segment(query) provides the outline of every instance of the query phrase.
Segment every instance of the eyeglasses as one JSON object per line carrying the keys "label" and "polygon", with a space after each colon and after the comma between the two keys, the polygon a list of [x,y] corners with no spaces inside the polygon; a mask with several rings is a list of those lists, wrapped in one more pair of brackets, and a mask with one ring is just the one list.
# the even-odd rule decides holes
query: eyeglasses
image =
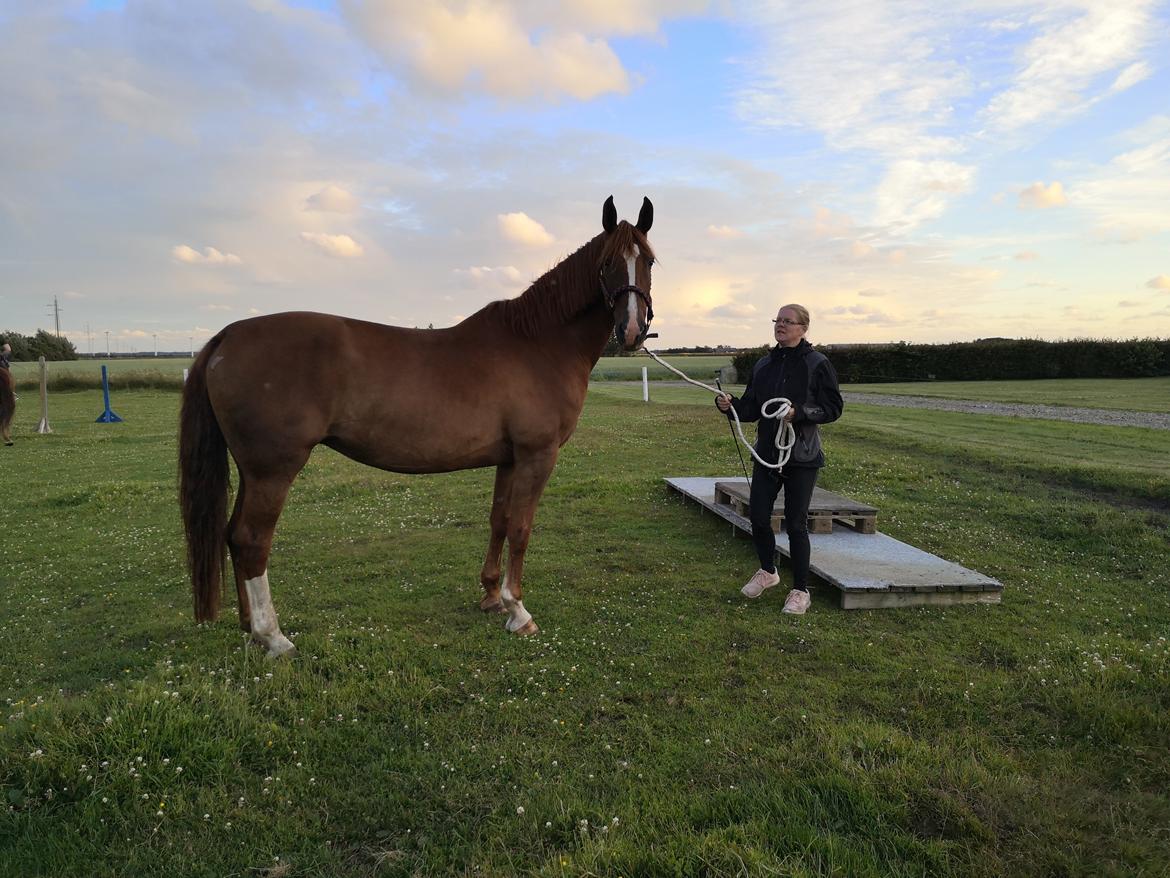
{"label": "eyeglasses", "polygon": [[779,319],[773,318],[771,322],[778,324],[789,326],[800,326],[804,325],[802,322],[785,318],[781,318]]}

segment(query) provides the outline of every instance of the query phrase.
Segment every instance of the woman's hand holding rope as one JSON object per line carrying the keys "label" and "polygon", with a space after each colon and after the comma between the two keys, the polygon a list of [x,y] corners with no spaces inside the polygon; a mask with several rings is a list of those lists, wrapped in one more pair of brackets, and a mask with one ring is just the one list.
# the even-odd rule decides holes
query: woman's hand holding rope
{"label": "woman's hand holding rope", "polygon": [[718,399],[723,398],[728,401],[728,410],[719,405],[721,411],[730,412],[735,422],[735,428],[740,441],[747,447],[752,456],[760,465],[770,469],[781,469],[787,462],[795,442],[795,431],[791,422],[795,414],[792,403],[787,398],[777,397],[765,401],[761,407],[761,417],[780,420],[775,442],[778,455],[777,462],[773,464],[762,459],[744,436],[739,416],[731,402],[731,397],[723,391],[692,379],[643,346],[642,350],[657,362],[689,383],[714,393]]}

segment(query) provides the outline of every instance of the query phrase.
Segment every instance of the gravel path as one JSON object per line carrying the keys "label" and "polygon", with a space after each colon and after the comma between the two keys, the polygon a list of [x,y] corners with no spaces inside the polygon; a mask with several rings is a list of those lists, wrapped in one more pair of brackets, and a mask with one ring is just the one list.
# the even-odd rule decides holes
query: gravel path
{"label": "gravel path", "polygon": [[932,409],[968,413],[1057,420],[1108,425],[1141,427],[1159,429],[1170,429],[1170,414],[1032,404],[1005,403],[921,397],[915,396],[844,392],[843,396],[846,402],[894,407]]}
{"label": "gravel path", "polygon": [[[1117,426],[1126,426],[1170,430],[1170,414],[1108,409],[1081,408],[1064,406],[977,401],[903,395],[890,395],[870,393],[842,392],[846,402],[894,407],[941,410],[965,413],[1056,420]],[[666,380],[650,382],[651,397],[654,387],[690,387],[684,381]]]}

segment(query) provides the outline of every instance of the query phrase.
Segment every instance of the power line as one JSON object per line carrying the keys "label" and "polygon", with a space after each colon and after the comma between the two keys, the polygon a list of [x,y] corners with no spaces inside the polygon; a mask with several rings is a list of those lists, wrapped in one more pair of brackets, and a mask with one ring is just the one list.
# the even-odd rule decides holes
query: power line
{"label": "power line", "polygon": [[52,310],[49,313],[54,317],[55,329],[55,333],[57,337],[61,337],[60,324],[60,314],[61,310],[58,304],[58,300],[55,295],[52,304],[46,306]]}

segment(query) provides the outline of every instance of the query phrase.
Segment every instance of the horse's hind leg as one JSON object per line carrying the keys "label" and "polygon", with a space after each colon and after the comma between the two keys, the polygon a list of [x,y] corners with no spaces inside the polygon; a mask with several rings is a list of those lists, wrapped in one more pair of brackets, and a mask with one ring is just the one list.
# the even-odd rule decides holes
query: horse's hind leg
{"label": "horse's hind leg", "polygon": [[491,530],[489,544],[481,574],[481,583],[485,592],[479,606],[485,612],[506,612],[500,595],[501,556],[508,529],[511,486],[513,467],[510,463],[497,466],[490,519]]}
{"label": "horse's hind leg", "polygon": [[540,630],[523,604],[521,583],[525,556],[537,505],[557,458],[557,447],[550,452],[544,452],[516,464],[512,481],[507,529],[508,561],[501,597],[509,616],[506,626],[509,631],[521,635],[535,634]]}
{"label": "horse's hind leg", "polygon": [[267,648],[269,656],[296,655],[295,647],[280,630],[276,613],[271,600],[267,569],[274,531],[292,482],[292,477],[245,475],[241,473],[241,488],[231,520],[228,539],[240,602],[240,622],[250,630],[254,641]]}

